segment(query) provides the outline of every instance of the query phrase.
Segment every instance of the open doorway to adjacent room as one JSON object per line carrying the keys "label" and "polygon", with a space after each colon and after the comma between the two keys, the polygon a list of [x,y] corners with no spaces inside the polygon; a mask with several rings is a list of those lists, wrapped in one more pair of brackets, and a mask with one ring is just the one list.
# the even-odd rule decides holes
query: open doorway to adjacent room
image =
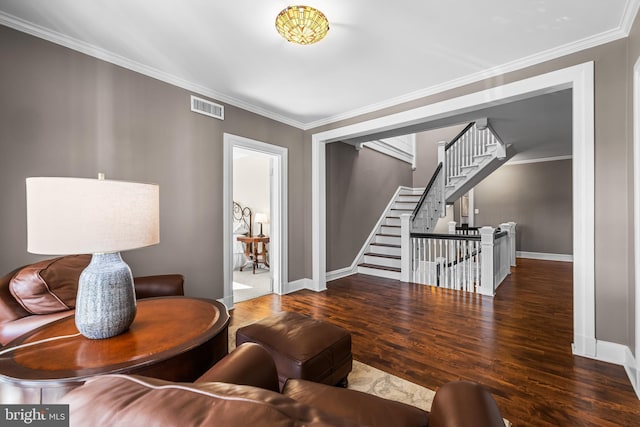
{"label": "open doorway to adjacent room", "polygon": [[232,285],[234,302],[243,301],[272,293],[272,284],[271,267],[269,263],[270,224],[271,212],[271,173],[273,165],[273,156],[252,150],[233,146],[233,198],[234,204],[233,215],[233,262]]}
{"label": "open doorway to adjacent room", "polygon": [[287,149],[282,147],[230,134],[224,134],[224,195],[223,199],[224,219],[224,303],[231,309],[234,303],[273,293],[282,293],[282,288],[287,282]]}

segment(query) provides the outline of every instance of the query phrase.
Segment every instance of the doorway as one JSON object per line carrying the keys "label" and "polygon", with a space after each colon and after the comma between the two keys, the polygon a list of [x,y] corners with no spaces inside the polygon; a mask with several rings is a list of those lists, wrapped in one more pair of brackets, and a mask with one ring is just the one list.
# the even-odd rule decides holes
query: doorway
{"label": "doorway", "polygon": [[224,134],[223,224],[224,248],[224,296],[222,300],[228,308],[232,309],[234,303],[257,297],[272,292],[280,294],[287,279],[287,149],[282,147],[230,134]]}
{"label": "doorway", "polygon": [[595,256],[594,217],[595,195],[594,172],[594,65],[592,61],[537,76],[491,88],[383,117],[317,133],[312,135],[312,259],[313,289],[319,292],[326,289],[326,160],[325,145],[337,141],[351,140],[368,135],[379,134],[400,129],[411,131],[414,125],[483,108],[490,105],[506,104],[518,100],[571,88],[573,111],[572,143],[573,157],[573,195],[574,217],[573,230],[574,266],[574,340],[572,347],[574,354],[594,358],[596,354],[595,321]]}
{"label": "doorway", "polygon": [[272,280],[271,267],[269,263],[270,226],[271,212],[271,180],[274,155],[235,146],[233,146],[233,233],[232,237],[233,251],[232,289],[234,302],[244,301],[272,293]]}

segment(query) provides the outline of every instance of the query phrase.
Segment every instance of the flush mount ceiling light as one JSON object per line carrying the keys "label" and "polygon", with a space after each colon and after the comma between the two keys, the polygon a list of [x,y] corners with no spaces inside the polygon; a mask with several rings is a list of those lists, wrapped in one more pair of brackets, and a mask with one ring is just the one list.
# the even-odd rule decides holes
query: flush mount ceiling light
{"label": "flush mount ceiling light", "polygon": [[289,6],[280,12],[275,21],[276,28],[280,35],[288,41],[299,44],[306,45],[315,43],[324,38],[329,30],[329,23],[325,15],[320,11],[314,8],[307,6]]}

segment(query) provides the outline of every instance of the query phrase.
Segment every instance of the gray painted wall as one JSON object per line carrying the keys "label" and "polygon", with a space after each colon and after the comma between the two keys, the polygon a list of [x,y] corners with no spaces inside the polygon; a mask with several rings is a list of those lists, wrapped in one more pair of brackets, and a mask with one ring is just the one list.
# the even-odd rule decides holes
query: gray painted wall
{"label": "gray painted wall", "polygon": [[475,208],[480,210],[475,217],[476,226],[490,225],[494,227],[504,222],[513,221],[517,222],[516,247],[518,251],[536,252],[556,254],[573,254],[572,174],[572,160],[567,160],[511,165],[503,165],[474,188],[474,196]]}
{"label": "gray painted wall", "polygon": [[468,123],[416,133],[416,168],[413,173],[413,187],[426,187],[432,176],[438,164],[437,150],[438,142],[443,141],[450,142],[463,130]]}
{"label": "gray painted wall", "polygon": [[326,155],[327,231],[327,271],[333,271],[350,266],[365,242],[398,187],[412,185],[412,172],[410,164],[365,147],[358,151],[351,145],[338,142],[327,145]]}
{"label": "gray painted wall", "polygon": [[110,179],[154,182],[160,184],[160,245],[123,253],[136,275],[178,272],[186,276],[186,294],[217,299],[223,296],[222,237],[223,133],[227,132],[289,148],[289,280],[305,278],[305,229],[309,226],[302,215],[306,187],[303,170],[302,131],[231,106],[226,106],[225,121],[189,112],[190,92],[16,31],[0,26],[0,94],[0,193],[2,201],[0,224],[0,271],[7,272],[14,267],[42,258],[26,252],[25,178],[29,176],[70,176],[95,177],[100,170]]}

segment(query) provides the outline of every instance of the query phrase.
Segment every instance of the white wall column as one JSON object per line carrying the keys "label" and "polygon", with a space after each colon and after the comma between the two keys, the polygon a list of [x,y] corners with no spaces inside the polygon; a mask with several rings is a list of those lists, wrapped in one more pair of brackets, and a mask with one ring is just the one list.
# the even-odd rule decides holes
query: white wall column
{"label": "white wall column", "polygon": [[412,266],[411,246],[410,229],[410,220],[411,214],[400,214],[401,230],[401,268],[400,281],[404,282],[408,282],[410,281]]}
{"label": "white wall column", "polygon": [[479,289],[480,293],[484,295],[493,296],[495,287],[494,278],[494,227],[486,226],[480,229],[481,241],[481,285]]}
{"label": "white wall column", "polygon": [[516,266],[516,222],[509,222],[500,224],[500,228],[508,232],[508,236],[509,242],[510,264],[512,266]]}

